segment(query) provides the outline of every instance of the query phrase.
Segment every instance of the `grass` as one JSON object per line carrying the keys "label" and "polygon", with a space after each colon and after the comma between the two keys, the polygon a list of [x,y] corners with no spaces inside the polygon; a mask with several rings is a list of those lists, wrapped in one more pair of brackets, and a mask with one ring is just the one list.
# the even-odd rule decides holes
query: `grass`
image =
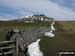
{"label": "grass", "polygon": [[[51,38],[52,37],[44,37],[46,36],[40,37],[41,39],[40,45],[40,49],[42,50],[45,55],[46,56],[58,56],[58,52],[61,51],[74,51],[75,49],[75,32],[73,32],[67,31],[69,32],[65,31],[61,31],[63,32],[54,32],[56,36]],[[5,39],[5,37],[7,33],[12,27],[15,28],[22,28],[23,29],[33,27],[47,26],[48,26],[49,23],[47,22],[31,23],[18,22],[14,21],[9,22],[11,21],[7,22],[0,21],[0,28],[7,28],[7,30],[0,30],[0,41],[6,40]],[[57,21],[55,25],[54,24],[55,28],[59,29],[63,27],[66,28],[75,28],[75,22],[73,21]]]}
{"label": "grass", "polygon": [[66,28],[75,28],[75,21],[60,21],[58,22]]}
{"label": "grass", "polygon": [[[58,52],[61,51],[75,51],[75,31],[64,31],[60,32],[53,32],[55,33],[55,37],[47,37],[45,36],[41,37],[40,48],[43,52],[45,55],[46,56],[59,56]],[[58,21],[57,23],[56,21],[55,28],[59,29],[63,27],[64,28],[75,28],[75,22],[73,21],[74,22],[70,21],[65,21],[67,22],[63,21],[59,22],[61,21]]]}
{"label": "grass", "polygon": [[50,37],[44,37],[46,36],[42,37],[41,38],[40,46],[42,46],[40,48],[44,53],[46,56],[58,56],[58,52],[61,51],[75,51],[75,33],[65,32],[56,32],[56,34],[55,32],[56,36],[52,38]]}

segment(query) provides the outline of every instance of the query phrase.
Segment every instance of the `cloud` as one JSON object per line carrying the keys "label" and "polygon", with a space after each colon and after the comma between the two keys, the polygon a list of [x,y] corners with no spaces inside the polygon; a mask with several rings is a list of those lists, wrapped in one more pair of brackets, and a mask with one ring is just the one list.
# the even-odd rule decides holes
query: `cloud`
{"label": "cloud", "polygon": [[0,16],[0,20],[6,20],[4,21],[11,20],[16,18],[18,18],[11,15],[5,14],[4,16]]}
{"label": "cloud", "polygon": [[58,3],[58,4],[66,7],[71,9],[75,11],[74,7],[75,9],[74,3],[75,5],[75,0],[49,0],[57,3]]}
{"label": "cloud", "polygon": [[[44,14],[50,17],[56,18],[58,20],[75,20],[75,15],[74,17],[75,13],[72,9],[71,9],[67,7],[61,6],[60,4],[53,2],[50,0],[0,0],[0,4],[1,6],[5,6],[9,8],[15,9],[17,13],[21,14],[23,16],[30,14],[41,14],[39,13]],[[63,0],[59,1],[61,2]],[[63,3],[65,2],[64,0]]]}
{"label": "cloud", "polygon": [[3,10],[3,8],[0,8],[0,10]]}

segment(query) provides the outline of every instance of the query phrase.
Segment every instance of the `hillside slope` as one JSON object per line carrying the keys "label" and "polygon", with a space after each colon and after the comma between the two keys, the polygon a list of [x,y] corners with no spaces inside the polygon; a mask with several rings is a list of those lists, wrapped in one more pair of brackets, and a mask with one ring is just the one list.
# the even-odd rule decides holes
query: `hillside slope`
{"label": "hillside slope", "polygon": [[[62,31],[56,32],[57,31],[54,32],[56,36],[54,38],[46,37],[45,36],[41,37],[40,47],[43,52],[45,55],[46,56],[58,56],[58,52],[61,51],[74,51],[75,49],[75,31],[64,31],[60,32]],[[5,39],[5,37],[8,31],[13,28],[21,28],[19,29],[23,28],[22,29],[33,27],[39,27],[44,26],[48,27],[48,24],[50,24],[50,22],[45,22],[31,23],[27,23],[16,21],[0,21],[0,41],[6,40]],[[62,27],[67,28],[75,28],[75,26],[73,25],[75,25],[74,21],[68,21],[70,22],[66,21],[67,22],[63,21],[56,21],[56,24],[54,25],[56,29],[61,29]]]}
{"label": "hillside slope", "polygon": [[[40,43],[41,49],[43,52],[45,56],[59,56],[58,52],[61,51],[75,51],[75,30],[71,30],[73,31],[57,31],[53,33],[55,33],[55,37],[53,38],[43,36],[45,37],[41,37],[41,42]],[[69,28],[75,28],[75,25],[74,27],[75,23],[74,21],[65,21],[67,22],[63,21],[57,21],[55,25],[56,29],[67,28],[66,30]],[[69,27],[69,25],[70,25],[70,26]]]}

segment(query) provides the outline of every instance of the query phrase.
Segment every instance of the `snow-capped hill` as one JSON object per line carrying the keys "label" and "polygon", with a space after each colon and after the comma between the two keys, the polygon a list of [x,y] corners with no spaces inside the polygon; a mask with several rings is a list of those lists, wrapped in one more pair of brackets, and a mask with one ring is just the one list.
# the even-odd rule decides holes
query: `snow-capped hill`
{"label": "snow-capped hill", "polygon": [[32,22],[41,21],[52,21],[53,19],[54,18],[50,18],[42,14],[38,15],[29,15],[24,17],[18,18],[18,20],[28,23],[28,22]]}
{"label": "snow-capped hill", "polygon": [[29,15],[25,16],[25,18],[29,18],[33,16],[34,15]]}
{"label": "snow-capped hill", "polygon": [[30,18],[34,19],[43,20],[43,17],[45,17],[45,15],[28,15],[24,17],[26,18]]}

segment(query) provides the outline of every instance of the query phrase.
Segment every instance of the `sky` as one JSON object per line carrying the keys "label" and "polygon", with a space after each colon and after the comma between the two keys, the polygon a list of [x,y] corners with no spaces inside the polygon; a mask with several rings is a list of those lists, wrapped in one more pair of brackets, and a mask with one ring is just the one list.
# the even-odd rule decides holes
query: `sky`
{"label": "sky", "polygon": [[49,17],[54,18],[57,20],[75,20],[75,0],[0,0],[0,20],[9,20],[17,18],[22,17],[33,14],[44,14]]}

